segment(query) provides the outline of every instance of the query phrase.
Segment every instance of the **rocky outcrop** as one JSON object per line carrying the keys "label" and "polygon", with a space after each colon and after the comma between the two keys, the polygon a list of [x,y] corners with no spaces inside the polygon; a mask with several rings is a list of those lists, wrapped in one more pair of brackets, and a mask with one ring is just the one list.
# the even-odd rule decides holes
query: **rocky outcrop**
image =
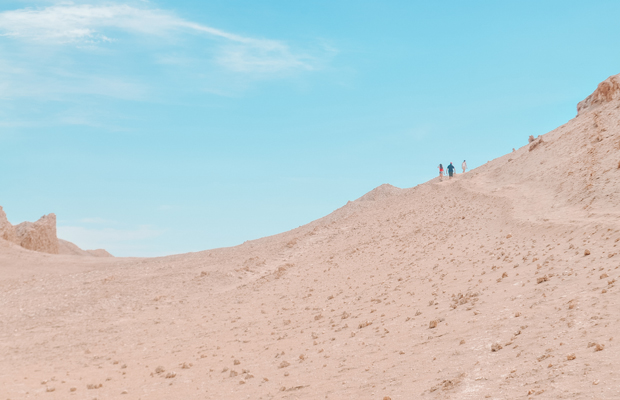
{"label": "rocky outcrop", "polygon": [[0,205],[0,245],[5,247],[12,246],[5,242],[12,242],[26,249],[45,253],[74,255],[90,257],[114,257],[110,253],[103,249],[89,250],[83,250],[73,243],[57,238],[56,221],[56,216],[52,213],[44,216],[35,222],[24,222],[14,226],[9,222],[2,207]]}
{"label": "rocky outcrop", "polygon": [[37,222],[24,222],[15,226],[15,231],[17,236],[18,244],[24,248],[31,250],[53,254],[58,254],[59,252],[58,240],[56,232],[56,215],[52,213],[41,217]]}
{"label": "rocky outcrop", "polygon": [[578,103],[577,107],[578,115],[599,105],[610,102],[617,99],[620,99],[620,75],[616,75],[608,78],[599,84],[596,90],[584,100]]}
{"label": "rocky outcrop", "polygon": [[15,243],[19,244],[15,230],[15,229],[12,225],[8,220],[4,211],[0,205],[0,238]]}

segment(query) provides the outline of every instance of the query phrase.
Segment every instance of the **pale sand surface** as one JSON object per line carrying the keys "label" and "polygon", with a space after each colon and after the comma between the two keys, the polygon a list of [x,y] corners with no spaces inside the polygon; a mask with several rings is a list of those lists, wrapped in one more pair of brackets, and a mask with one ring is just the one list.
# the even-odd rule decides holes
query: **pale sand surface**
{"label": "pale sand surface", "polygon": [[465,174],[403,190],[385,185],[323,218],[291,231],[230,248],[158,258],[103,258],[35,253],[3,241],[0,246],[0,399],[385,399],[620,399],[620,297],[616,280],[620,278],[620,103],[615,101],[589,111],[542,137],[543,142],[529,152],[530,144]]}

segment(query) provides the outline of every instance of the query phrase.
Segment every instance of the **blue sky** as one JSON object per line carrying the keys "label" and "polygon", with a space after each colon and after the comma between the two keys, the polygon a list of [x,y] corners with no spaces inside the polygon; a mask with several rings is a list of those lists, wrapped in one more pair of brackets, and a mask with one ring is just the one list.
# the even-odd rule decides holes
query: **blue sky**
{"label": "blue sky", "polygon": [[37,219],[45,213],[57,213],[59,236],[86,248],[105,248],[117,256],[155,256],[228,246],[295,228],[325,215],[383,183],[410,188],[435,176],[437,164],[466,161],[473,168],[525,144],[529,135],[540,135],[570,120],[576,113],[576,104],[594,90],[600,81],[619,72],[620,2],[534,1],[386,1],[342,0],[293,2],[281,0],[143,1],[37,1],[3,0],[0,6],[0,202],[12,223]]}

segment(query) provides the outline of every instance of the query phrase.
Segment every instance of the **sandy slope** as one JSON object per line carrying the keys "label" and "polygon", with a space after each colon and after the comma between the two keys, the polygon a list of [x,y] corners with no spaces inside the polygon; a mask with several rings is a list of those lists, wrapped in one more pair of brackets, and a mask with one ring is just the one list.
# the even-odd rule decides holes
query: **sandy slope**
{"label": "sandy slope", "polygon": [[34,253],[3,242],[0,248],[0,399],[320,399],[482,399],[620,399],[619,356],[620,300],[616,283],[620,275],[620,196],[620,102],[616,100],[580,113],[577,118],[530,144],[450,181],[432,181],[406,190],[384,185],[322,219],[286,233],[246,243],[237,247],[152,259],[92,258]]}

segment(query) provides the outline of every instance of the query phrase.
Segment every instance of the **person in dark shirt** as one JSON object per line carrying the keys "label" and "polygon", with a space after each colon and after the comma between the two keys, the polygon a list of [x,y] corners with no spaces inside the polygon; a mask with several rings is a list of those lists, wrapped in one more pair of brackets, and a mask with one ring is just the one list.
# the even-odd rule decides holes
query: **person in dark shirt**
{"label": "person in dark shirt", "polygon": [[454,176],[453,175],[455,168],[452,163],[451,161],[450,163],[447,167],[448,172],[449,176],[449,180],[450,179]]}

